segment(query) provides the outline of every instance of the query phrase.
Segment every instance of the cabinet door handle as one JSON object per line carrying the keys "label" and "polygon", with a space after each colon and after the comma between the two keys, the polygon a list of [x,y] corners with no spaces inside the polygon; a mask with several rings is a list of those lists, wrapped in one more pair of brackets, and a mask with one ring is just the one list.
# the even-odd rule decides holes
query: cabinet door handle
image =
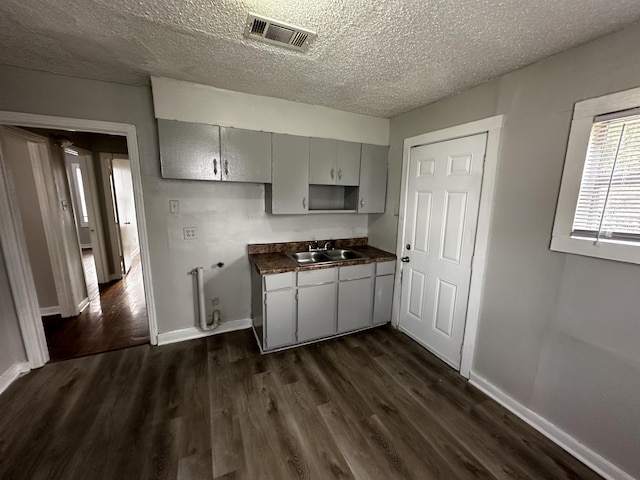
{"label": "cabinet door handle", "polygon": [[305,209],[307,208],[307,204],[306,197],[303,197],[302,202],[303,208]]}
{"label": "cabinet door handle", "polygon": [[217,164],[217,159],[214,159],[213,161],[214,171],[214,175],[217,175],[218,171]]}
{"label": "cabinet door handle", "polygon": [[360,201],[360,204],[363,208],[365,205],[365,201],[363,197]]}
{"label": "cabinet door handle", "polygon": [[338,180],[341,180],[342,178],[342,171],[340,168],[338,171]]}
{"label": "cabinet door handle", "polygon": [[224,167],[225,178],[226,176],[227,178],[229,174],[228,165],[228,160],[225,160]]}
{"label": "cabinet door handle", "polygon": [[334,178],[335,170],[336,169],[332,168],[330,174],[332,181]]}
{"label": "cabinet door handle", "polygon": [[410,261],[410,257],[406,256],[404,257],[402,257],[401,260],[403,263],[409,263]]}

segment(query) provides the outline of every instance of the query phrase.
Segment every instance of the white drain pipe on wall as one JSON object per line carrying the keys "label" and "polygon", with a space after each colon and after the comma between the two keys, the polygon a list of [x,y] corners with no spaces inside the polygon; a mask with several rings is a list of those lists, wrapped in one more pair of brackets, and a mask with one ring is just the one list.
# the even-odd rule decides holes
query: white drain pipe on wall
{"label": "white drain pipe on wall", "polygon": [[198,308],[199,326],[201,330],[208,331],[214,330],[221,322],[220,311],[216,309],[212,313],[212,322],[210,325],[207,321],[205,303],[205,301],[203,271],[203,267],[197,267],[189,273],[196,276]]}

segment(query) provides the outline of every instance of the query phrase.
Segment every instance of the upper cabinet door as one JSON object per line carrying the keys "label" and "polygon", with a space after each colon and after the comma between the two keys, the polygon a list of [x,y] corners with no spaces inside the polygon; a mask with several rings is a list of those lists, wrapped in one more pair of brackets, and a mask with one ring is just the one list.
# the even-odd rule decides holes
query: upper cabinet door
{"label": "upper cabinet door", "polygon": [[221,164],[222,180],[239,182],[271,183],[271,133],[267,132],[247,130],[228,127],[220,127],[221,145]]}
{"label": "upper cabinet door", "polygon": [[352,142],[338,141],[337,162],[337,185],[358,186],[360,178],[361,148],[361,144]]}
{"label": "upper cabinet door", "polygon": [[361,155],[360,180],[359,190],[358,213],[384,213],[385,208],[386,196],[387,165],[388,147],[375,145],[363,144]]}
{"label": "upper cabinet door", "polygon": [[273,133],[272,138],[272,184],[270,188],[270,204],[266,207],[272,214],[308,214],[309,200],[309,137],[303,137]]}
{"label": "upper cabinet door", "polygon": [[220,154],[220,139],[218,126],[168,120],[158,119],[158,129],[162,176],[165,178],[180,179],[209,180],[221,180]]}
{"label": "upper cabinet door", "polygon": [[337,169],[338,147],[338,140],[319,138],[310,138],[309,184],[336,185],[338,173]]}

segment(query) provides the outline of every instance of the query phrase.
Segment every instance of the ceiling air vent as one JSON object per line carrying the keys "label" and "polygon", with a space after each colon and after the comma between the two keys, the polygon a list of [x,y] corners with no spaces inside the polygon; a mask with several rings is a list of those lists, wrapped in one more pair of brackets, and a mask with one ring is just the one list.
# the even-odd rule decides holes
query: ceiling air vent
{"label": "ceiling air vent", "polygon": [[282,22],[259,16],[249,12],[247,19],[246,26],[244,32],[245,37],[288,48],[300,51],[307,51],[309,44],[318,36],[314,32]]}

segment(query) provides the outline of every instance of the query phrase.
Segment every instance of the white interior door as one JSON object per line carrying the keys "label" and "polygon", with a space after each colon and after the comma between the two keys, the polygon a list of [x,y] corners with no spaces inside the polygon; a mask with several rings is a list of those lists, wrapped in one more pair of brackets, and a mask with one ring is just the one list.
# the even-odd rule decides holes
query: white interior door
{"label": "white interior door", "polygon": [[122,251],[123,273],[126,274],[130,270],[132,258],[139,252],[136,216],[130,163],[129,159],[123,156],[114,155],[112,161],[114,200],[120,236]]}
{"label": "white interior door", "polygon": [[455,368],[459,369],[466,316],[480,196],[487,135],[483,133],[471,136],[412,148],[409,155],[403,255],[404,266],[402,276],[399,328]]}

